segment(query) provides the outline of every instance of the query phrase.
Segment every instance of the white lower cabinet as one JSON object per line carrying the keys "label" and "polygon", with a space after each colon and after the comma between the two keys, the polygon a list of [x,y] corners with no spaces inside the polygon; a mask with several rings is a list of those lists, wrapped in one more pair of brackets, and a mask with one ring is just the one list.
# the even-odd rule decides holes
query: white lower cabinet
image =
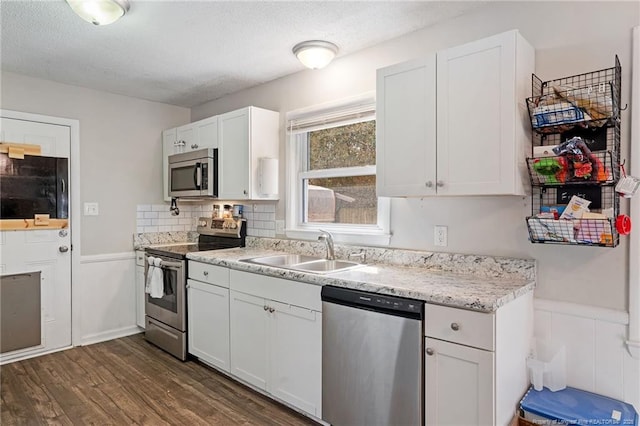
{"label": "white lower cabinet", "polygon": [[494,353],[487,351],[435,339],[426,338],[425,346],[429,352],[425,358],[425,381],[426,393],[425,417],[427,425],[493,425],[493,419],[492,397],[494,386]]}
{"label": "white lower cabinet", "polygon": [[321,349],[322,325],[320,287],[313,285],[232,270],[230,284],[230,307],[231,373],[257,388],[264,390],[278,399],[317,418],[321,418]]}
{"label": "white lower cabinet", "polygon": [[226,372],[230,372],[229,315],[229,270],[226,268],[189,261],[189,278],[187,284],[188,328],[188,352],[208,364]]}
{"label": "white lower cabinet", "polygon": [[445,425],[508,425],[513,417],[519,400],[527,390],[529,383],[526,364],[526,359],[529,354],[533,328],[533,293],[522,296],[490,313],[485,313],[429,304],[425,305],[425,422],[426,426]]}
{"label": "white lower cabinet", "polygon": [[145,328],[145,300],[146,296],[145,291],[145,250],[137,250],[136,253],[135,284],[136,306],[136,323],[140,328]]}

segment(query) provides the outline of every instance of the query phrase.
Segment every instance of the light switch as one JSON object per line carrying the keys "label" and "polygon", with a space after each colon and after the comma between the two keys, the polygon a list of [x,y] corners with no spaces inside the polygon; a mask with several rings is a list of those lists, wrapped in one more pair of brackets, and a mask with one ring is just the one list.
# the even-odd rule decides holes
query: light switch
{"label": "light switch", "polygon": [[84,215],[87,216],[95,216],[99,215],[99,207],[97,202],[85,202],[84,205]]}

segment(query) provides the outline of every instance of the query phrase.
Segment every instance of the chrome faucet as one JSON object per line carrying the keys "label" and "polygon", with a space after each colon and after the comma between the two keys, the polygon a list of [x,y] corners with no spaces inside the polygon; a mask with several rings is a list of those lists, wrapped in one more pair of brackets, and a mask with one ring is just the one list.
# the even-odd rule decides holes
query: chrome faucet
{"label": "chrome faucet", "polygon": [[325,243],[327,252],[326,257],[327,260],[335,260],[335,256],[333,238],[332,234],[324,230],[320,230],[321,233],[317,240]]}

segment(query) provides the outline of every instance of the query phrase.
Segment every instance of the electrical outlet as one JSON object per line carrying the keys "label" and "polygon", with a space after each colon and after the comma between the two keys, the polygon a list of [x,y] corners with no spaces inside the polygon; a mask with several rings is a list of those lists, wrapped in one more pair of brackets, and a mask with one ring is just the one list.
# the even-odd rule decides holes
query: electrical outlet
{"label": "electrical outlet", "polygon": [[448,242],[447,229],[448,231],[447,226],[437,225],[435,226],[434,227],[434,245],[437,246],[446,247]]}
{"label": "electrical outlet", "polygon": [[87,216],[95,216],[99,215],[99,207],[97,202],[85,202],[84,205],[84,215]]}

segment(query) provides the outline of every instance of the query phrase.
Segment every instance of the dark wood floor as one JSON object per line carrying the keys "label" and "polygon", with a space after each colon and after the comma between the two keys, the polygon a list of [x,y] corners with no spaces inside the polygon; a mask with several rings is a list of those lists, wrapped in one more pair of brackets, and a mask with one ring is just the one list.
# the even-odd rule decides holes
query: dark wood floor
{"label": "dark wood floor", "polygon": [[316,425],[312,421],[197,362],[191,361],[183,363],[144,341],[142,334],[73,349],[1,366],[1,413],[0,422],[3,426],[52,424],[71,425],[164,425]]}

